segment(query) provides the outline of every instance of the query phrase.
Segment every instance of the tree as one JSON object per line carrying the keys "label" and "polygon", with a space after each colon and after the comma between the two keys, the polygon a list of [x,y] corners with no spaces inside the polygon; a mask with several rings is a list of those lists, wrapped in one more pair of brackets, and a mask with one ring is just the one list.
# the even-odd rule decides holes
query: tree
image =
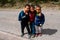
{"label": "tree", "polygon": [[3,6],[9,1],[7,0],[0,0],[1,7],[2,6]]}
{"label": "tree", "polygon": [[8,0],[8,3],[12,5],[13,7],[16,2],[16,0]]}

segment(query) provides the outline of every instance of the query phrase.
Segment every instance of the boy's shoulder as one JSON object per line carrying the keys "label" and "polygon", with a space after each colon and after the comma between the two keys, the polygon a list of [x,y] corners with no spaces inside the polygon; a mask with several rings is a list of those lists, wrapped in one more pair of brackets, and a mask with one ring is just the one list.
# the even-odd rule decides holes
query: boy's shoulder
{"label": "boy's shoulder", "polygon": [[44,16],[44,14],[42,12],[41,14]]}
{"label": "boy's shoulder", "polygon": [[24,13],[23,9],[22,11],[21,9],[20,13]]}

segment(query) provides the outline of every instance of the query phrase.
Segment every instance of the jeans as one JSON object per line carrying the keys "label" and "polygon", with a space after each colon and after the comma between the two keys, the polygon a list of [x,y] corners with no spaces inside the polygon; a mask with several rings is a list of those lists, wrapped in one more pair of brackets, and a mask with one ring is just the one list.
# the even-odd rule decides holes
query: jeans
{"label": "jeans", "polygon": [[31,34],[35,34],[35,26],[34,22],[30,22]]}

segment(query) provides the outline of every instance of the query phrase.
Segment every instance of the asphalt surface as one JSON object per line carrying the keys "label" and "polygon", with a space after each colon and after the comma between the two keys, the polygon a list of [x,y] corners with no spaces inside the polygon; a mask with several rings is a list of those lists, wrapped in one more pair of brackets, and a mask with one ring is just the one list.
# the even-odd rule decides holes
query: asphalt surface
{"label": "asphalt surface", "polygon": [[[49,9],[42,9],[42,13],[44,13],[45,17],[45,24],[43,26],[43,32],[42,36],[36,37],[32,39],[28,39],[28,35],[27,34],[23,37],[24,38],[20,37],[21,33],[21,27],[20,29],[21,26],[19,21],[18,20],[18,15],[20,11],[21,10],[17,10],[13,9],[15,10],[11,10],[7,9],[9,10],[3,10],[5,9],[1,10],[0,8],[0,40],[60,40],[60,10],[55,9],[57,10],[51,8]],[[26,30],[25,28],[25,32],[28,32]],[[25,37],[26,37],[26,38],[25,39]]]}

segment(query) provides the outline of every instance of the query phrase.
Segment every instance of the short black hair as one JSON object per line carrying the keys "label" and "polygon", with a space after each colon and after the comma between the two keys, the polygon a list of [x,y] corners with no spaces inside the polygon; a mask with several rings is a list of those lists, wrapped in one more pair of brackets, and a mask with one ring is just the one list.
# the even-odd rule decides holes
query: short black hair
{"label": "short black hair", "polygon": [[35,8],[34,5],[31,5],[29,6]]}
{"label": "short black hair", "polygon": [[37,5],[35,6],[41,8],[41,6],[39,5]]}
{"label": "short black hair", "polygon": [[29,4],[26,4],[25,7],[27,6],[31,7],[30,6]]}

